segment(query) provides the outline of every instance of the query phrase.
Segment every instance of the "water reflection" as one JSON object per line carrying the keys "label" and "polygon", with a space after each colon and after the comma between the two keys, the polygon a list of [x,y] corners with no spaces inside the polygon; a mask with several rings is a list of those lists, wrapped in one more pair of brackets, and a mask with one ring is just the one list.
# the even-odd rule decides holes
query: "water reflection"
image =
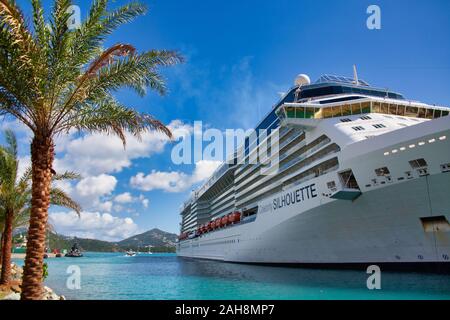
{"label": "water reflection", "polygon": [[[294,286],[328,288],[367,289],[366,282],[369,275],[364,267],[359,270],[343,270],[284,267],[280,267],[232,263],[184,258],[177,257],[180,275],[185,276],[191,276],[221,279],[226,279],[232,281],[249,281],[259,283],[270,283]],[[450,278],[448,275],[412,272],[402,272],[382,271],[381,276],[383,290],[401,291],[420,290],[426,289],[429,293],[440,293],[446,292],[450,295]]]}

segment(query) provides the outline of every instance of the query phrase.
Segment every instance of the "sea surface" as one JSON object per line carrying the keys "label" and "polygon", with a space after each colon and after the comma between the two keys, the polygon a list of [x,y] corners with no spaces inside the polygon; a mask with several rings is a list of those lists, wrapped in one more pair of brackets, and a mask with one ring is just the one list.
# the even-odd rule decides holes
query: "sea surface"
{"label": "sea surface", "polygon": [[[49,275],[45,284],[69,299],[225,299],[450,299],[450,276],[439,274],[393,272],[381,271],[381,290],[368,290],[366,284],[368,276],[365,270],[325,270],[247,265],[181,258],[173,254],[148,254],[142,253],[134,257],[128,257],[121,253],[93,253],[87,252],[83,258],[55,258],[47,259]],[[72,270],[80,270],[80,289],[73,289],[74,284]],[[15,260],[19,265],[23,265],[23,261]]]}

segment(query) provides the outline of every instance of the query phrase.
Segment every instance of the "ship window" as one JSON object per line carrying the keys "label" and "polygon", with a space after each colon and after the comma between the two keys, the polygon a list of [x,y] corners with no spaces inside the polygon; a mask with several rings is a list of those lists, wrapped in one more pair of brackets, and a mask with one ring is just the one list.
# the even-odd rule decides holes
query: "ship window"
{"label": "ship window", "polygon": [[388,114],[389,108],[387,103],[382,103],[381,106],[381,113]]}
{"label": "ship window", "polygon": [[381,106],[380,102],[373,102],[373,112],[376,113],[381,113]]}
{"label": "ship window", "polygon": [[256,207],[243,211],[243,219],[244,219],[251,216],[256,215],[258,211],[258,207]]}
{"label": "ship window", "polygon": [[447,116],[449,115],[449,111],[445,111],[443,110],[441,114],[442,117]]}
{"label": "ship window", "polygon": [[346,105],[342,107],[342,114],[343,116],[347,116],[352,114],[351,110],[351,106],[350,105]]}
{"label": "ship window", "polygon": [[425,108],[419,108],[418,113],[418,117],[421,118],[425,118],[426,110]]}
{"label": "ship window", "polygon": [[398,105],[397,114],[397,115],[404,116],[405,114],[405,106],[403,105]]}
{"label": "ship window", "polygon": [[386,128],[386,126],[382,124],[376,124],[372,126],[376,128],[378,129],[385,128]]}
{"label": "ship window", "polygon": [[370,120],[373,119],[369,116],[362,116],[361,119],[364,120]]}
{"label": "ship window", "polygon": [[357,127],[352,127],[352,129],[356,131],[360,131],[365,130],[365,128],[361,126],[355,126]]}
{"label": "ship window", "polygon": [[313,107],[306,107],[305,110],[305,118],[310,119],[310,118],[314,118],[315,116],[315,111]]}
{"label": "ship window", "polygon": [[441,110],[436,109],[435,111],[434,109],[434,115],[433,116],[434,118],[438,118],[441,117]]}
{"label": "ship window", "polygon": [[433,119],[434,110],[432,109],[426,109],[426,113],[425,118],[429,119]]}
{"label": "ship window", "polygon": [[417,159],[409,161],[410,164],[413,169],[422,168],[427,166],[427,163],[425,159],[421,158],[419,159]]}
{"label": "ship window", "polygon": [[291,118],[295,118],[295,109],[291,107],[287,107],[289,108],[286,108],[287,117]]}
{"label": "ship window", "polygon": [[408,106],[406,107],[405,116],[413,117],[417,117],[418,113],[418,108],[416,107]]}
{"label": "ship window", "polygon": [[370,113],[371,111],[371,103],[369,102],[363,102],[362,104],[361,102],[362,113]]}
{"label": "ship window", "polygon": [[387,167],[383,167],[381,168],[375,169],[375,172],[377,176],[385,176],[390,175],[390,172],[388,168]]}
{"label": "ship window", "polygon": [[323,117],[324,118],[330,118],[334,115],[333,114],[332,108],[324,108],[322,109]]}
{"label": "ship window", "polygon": [[333,117],[338,117],[342,116],[342,113],[341,106],[334,106],[333,108],[332,106],[333,113]]}
{"label": "ship window", "polygon": [[348,118],[344,118],[339,120],[342,122],[352,122],[352,120]]}
{"label": "ship window", "polygon": [[396,115],[397,113],[397,105],[395,104],[390,104],[389,107],[389,114]]}
{"label": "ship window", "polygon": [[354,104],[350,107],[352,107],[352,113],[353,115],[357,114],[361,114],[361,106],[358,102],[358,104]]}

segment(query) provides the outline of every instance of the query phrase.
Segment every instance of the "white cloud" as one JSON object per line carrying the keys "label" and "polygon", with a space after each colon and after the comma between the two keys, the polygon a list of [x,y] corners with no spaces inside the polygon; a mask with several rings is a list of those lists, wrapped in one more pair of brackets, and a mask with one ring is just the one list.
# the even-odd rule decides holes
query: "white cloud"
{"label": "white cloud", "polygon": [[207,179],[216,169],[221,163],[220,161],[202,160],[198,162],[197,161],[195,169],[192,175],[189,175],[185,173],[176,171],[166,172],[153,170],[150,174],[146,175],[141,172],[131,178],[130,181],[131,186],[142,191],[149,191],[157,189],[163,190],[169,192],[181,192],[189,189],[192,185]]}
{"label": "white cloud", "polygon": [[117,180],[113,175],[101,174],[100,175],[83,178],[74,186],[67,182],[62,182],[64,187],[71,197],[78,201],[84,210],[97,210],[109,212],[113,209],[113,202],[106,198],[113,193],[117,184]]}
{"label": "white cloud", "polygon": [[102,211],[111,212],[111,211],[113,207],[113,203],[112,201],[108,201],[102,202],[99,201],[97,205],[97,208]]}
{"label": "white cloud", "polygon": [[100,174],[102,175],[85,178],[78,182],[76,186],[76,190],[79,195],[84,196],[99,196],[109,194],[114,190],[117,183],[117,179],[113,176],[104,174]]}
{"label": "white cloud", "polygon": [[[119,172],[124,168],[131,166],[132,160],[139,158],[147,158],[153,154],[162,152],[166,144],[170,141],[167,136],[159,132],[152,131],[143,133],[140,140],[128,133],[126,134],[127,142],[125,150],[120,139],[116,136],[101,134],[93,134],[75,138],[71,135],[61,140],[60,152],[63,152],[63,156],[55,159],[55,170],[59,172],[70,170],[80,173],[85,176],[96,175],[103,173],[110,173]],[[178,120],[174,120],[168,126],[176,137],[178,137],[192,131],[192,128]]]}
{"label": "white cloud", "polygon": [[58,212],[50,213],[50,220],[52,224],[59,233],[69,236],[74,236],[86,238],[92,238],[109,241],[118,241],[131,236],[137,233],[138,227],[130,217],[122,218],[106,213],[84,211],[80,214],[80,218],[75,212],[71,211],[69,212]]}
{"label": "white cloud", "polygon": [[132,196],[129,192],[125,192],[125,193],[120,194],[116,196],[115,195],[114,201],[115,201],[119,203],[130,203],[134,201],[133,197]]}

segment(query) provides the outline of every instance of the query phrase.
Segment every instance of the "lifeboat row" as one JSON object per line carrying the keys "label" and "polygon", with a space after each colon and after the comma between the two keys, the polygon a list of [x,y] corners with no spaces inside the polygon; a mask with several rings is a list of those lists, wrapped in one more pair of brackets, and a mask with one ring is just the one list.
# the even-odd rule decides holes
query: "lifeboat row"
{"label": "lifeboat row", "polygon": [[181,233],[178,237],[179,240],[184,240],[188,238],[188,233]]}
{"label": "lifeboat row", "polygon": [[238,223],[241,219],[241,212],[237,211],[231,213],[220,218],[218,218],[208,223],[197,228],[197,230],[194,235],[194,233],[188,234],[190,233],[181,233],[178,238],[180,241],[207,233],[211,231],[226,227],[233,224]]}
{"label": "lifeboat row", "polygon": [[232,224],[234,224],[240,221],[241,219],[241,213],[238,211],[231,213],[220,218],[218,218],[204,225],[201,225],[197,230],[196,234],[199,235],[204,234],[211,231],[226,227]]}

